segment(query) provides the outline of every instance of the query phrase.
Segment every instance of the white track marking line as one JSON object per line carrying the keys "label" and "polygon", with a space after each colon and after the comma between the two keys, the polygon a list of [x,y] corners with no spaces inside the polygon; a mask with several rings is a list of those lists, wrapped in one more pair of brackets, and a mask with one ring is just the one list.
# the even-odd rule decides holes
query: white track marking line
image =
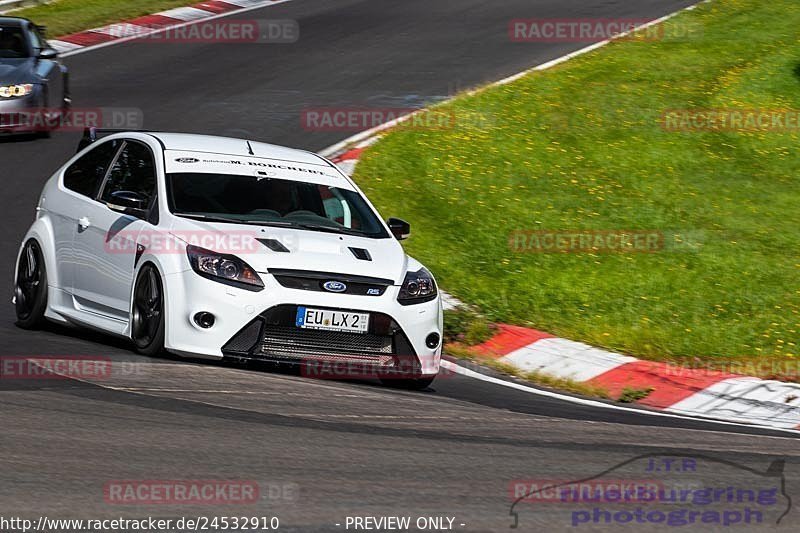
{"label": "white track marking line", "polygon": [[[666,418],[694,421],[717,424],[728,426],[761,429],[779,432],[784,432],[795,435],[800,435],[800,431],[783,428],[723,421],[716,419],[699,416],[686,416],[663,412],[638,409],[609,404],[599,401],[575,397],[549,391],[543,390],[485,375],[466,368],[446,360],[441,360],[441,366],[447,370],[472,378],[524,392],[586,406],[601,408],[643,415]],[[762,437],[771,437],[762,435]]]}
{"label": "white track marking line", "polygon": [[[293,0],[264,0],[263,3],[256,4],[249,7],[244,7],[234,11],[207,16],[201,19],[185,22],[180,22],[176,21],[176,24],[155,30],[147,35],[153,35],[162,33],[190,25],[232,16],[263,8],[281,4],[288,2]],[[118,39],[84,47],[61,54],[61,57],[68,57],[86,52],[95,50],[138,39],[144,36],[138,35]]]}

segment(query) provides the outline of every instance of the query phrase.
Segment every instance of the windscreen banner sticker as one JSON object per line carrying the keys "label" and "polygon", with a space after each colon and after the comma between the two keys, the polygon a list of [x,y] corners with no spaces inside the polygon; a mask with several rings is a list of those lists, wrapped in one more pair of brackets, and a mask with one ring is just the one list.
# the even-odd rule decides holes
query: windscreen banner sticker
{"label": "windscreen banner sticker", "polygon": [[322,178],[327,185],[329,178],[339,183],[344,179],[330,171],[326,171],[325,166],[320,169],[309,166],[281,160],[240,158],[221,155],[209,155],[192,152],[175,152],[171,154],[167,151],[166,164],[168,173],[182,172],[226,173],[280,178],[283,174],[288,179],[298,179],[292,177],[292,173],[296,173],[295,176],[305,176],[313,181],[319,181],[313,178]]}

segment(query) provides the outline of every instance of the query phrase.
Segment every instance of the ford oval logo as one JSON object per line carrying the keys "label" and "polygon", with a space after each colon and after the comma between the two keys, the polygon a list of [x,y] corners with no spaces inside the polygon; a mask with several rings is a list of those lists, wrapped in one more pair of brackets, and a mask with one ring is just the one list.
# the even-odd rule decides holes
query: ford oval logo
{"label": "ford oval logo", "polygon": [[181,157],[183,158],[179,158],[175,159],[176,162],[183,163],[196,163],[200,161],[200,160],[196,158],[186,157]]}
{"label": "ford oval logo", "polygon": [[337,281],[328,281],[323,284],[323,288],[328,291],[333,292],[340,293],[346,291],[347,285],[344,283]]}

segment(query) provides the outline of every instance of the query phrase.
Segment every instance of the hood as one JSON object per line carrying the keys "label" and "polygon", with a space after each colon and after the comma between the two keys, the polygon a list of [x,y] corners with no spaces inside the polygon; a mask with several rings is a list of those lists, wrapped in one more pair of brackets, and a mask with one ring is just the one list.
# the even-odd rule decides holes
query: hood
{"label": "hood", "polygon": [[11,85],[27,83],[35,83],[39,82],[39,78],[35,73],[35,58],[17,59],[0,58],[0,85]]}
{"label": "hood", "polygon": [[241,258],[259,273],[267,273],[269,269],[288,269],[375,277],[389,279],[398,285],[402,283],[408,259],[400,243],[394,238],[375,239],[331,233],[264,226],[216,223],[207,223],[177,217],[170,231],[175,236],[185,242],[218,252],[231,254]]}

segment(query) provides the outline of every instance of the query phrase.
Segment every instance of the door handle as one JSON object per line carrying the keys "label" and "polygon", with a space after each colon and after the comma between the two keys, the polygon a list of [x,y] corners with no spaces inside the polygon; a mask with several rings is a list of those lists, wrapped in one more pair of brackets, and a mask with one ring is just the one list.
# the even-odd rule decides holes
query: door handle
{"label": "door handle", "polygon": [[90,220],[86,217],[81,217],[78,221],[78,226],[80,231],[83,231],[87,229],[91,224]]}

